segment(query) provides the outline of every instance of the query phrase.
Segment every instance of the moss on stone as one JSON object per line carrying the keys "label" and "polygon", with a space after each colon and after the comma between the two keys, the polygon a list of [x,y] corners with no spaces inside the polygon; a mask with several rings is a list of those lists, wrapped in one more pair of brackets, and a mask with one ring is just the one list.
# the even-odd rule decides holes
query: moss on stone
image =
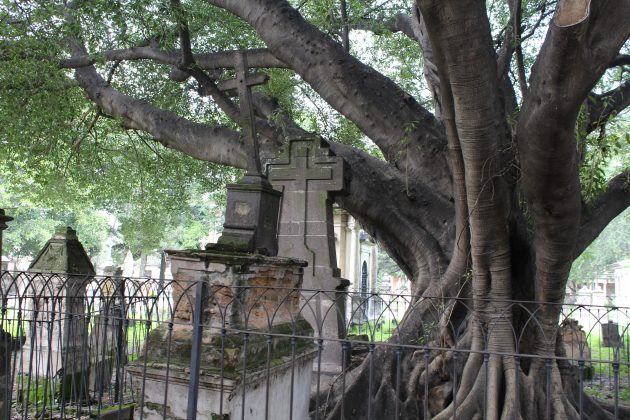
{"label": "moss on stone", "polygon": [[[246,344],[244,334],[228,334],[223,337],[219,335],[213,336],[208,343],[202,344],[200,358],[201,362],[200,367],[205,373],[220,374],[222,369],[225,377],[236,378],[244,366],[246,370],[256,370],[266,365],[268,359],[273,366],[285,363],[287,358],[293,355],[293,346],[291,342],[291,336],[310,337],[314,331],[306,319],[300,318],[294,323],[286,323],[273,326],[271,331],[251,330]],[[148,346],[146,363],[153,365],[170,365],[185,368],[190,366],[190,358],[192,347],[192,333],[189,340],[172,340],[169,348],[164,345],[164,338],[167,326],[163,325],[149,332],[144,346]],[[311,338],[297,338],[295,344],[295,355],[300,355],[316,348]],[[144,349],[135,364],[144,364],[145,353]],[[272,335],[271,355],[268,355],[268,335]]]}

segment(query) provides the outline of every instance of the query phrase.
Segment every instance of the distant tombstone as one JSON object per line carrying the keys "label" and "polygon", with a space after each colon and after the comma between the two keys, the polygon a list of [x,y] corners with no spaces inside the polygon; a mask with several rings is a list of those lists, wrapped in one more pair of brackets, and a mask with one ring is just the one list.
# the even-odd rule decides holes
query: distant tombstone
{"label": "distant tombstone", "polygon": [[[278,255],[306,260],[309,264],[304,273],[304,288],[328,291],[324,292],[303,293],[303,297],[312,310],[305,310],[305,315],[323,339],[337,339],[344,336],[345,324],[345,297],[340,292],[344,291],[349,282],[341,278],[336,259],[332,205],[328,192],[341,192],[345,191],[344,178],[344,162],[342,158],[333,155],[322,139],[316,138],[299,138],[290,140],[285,155],[273,160],[268,166],[268,177],[274,187],[283,191],[278,239]],[[337,341],[329,341],[325,343],[322,359],[324,369],[337,370],[341,363],[341,348]]]}
{"label": "distant tombstone", "polygon": [[113,276],[116,268],[117,267],[109,265],[111,266],[105,266],[103,269],[103,275],[106,276]]}
{"label": "distant tombstone", "polygon": [[[54,375],[61,375],[60,393],[63,399],[85,399],[87,391],[87,350],[86,346],[87,328],[85,315],[87,283],[95,274],[94,268],[75,231],[70,227],[58,229],[32,262],[28,270],[31,275],[37,273],[42,275],[33,276],[33,283],[25,293],[36,311],[31,312],[38,318],[30,320],[26,338],[22,353],[23,364],[21,368],[23,374],[46,376],[51,379]],[[28,363],[31,350],[35,359]],[[30,372],[33,366],[38,366],[37,371]]]}
{"label": "distant tombstone", "polygon": [[621,342],[619,332],[619,324],[614,322],[610,320],[606,324],[602,324],[602,331],[603,347],[619,347]]}
{"label": "distant tombstone", "polygon": [[4,270],[8,269],[8,265],[6,269],[3,264],[3,259],[2,255],[3,249],[2,245],[3,243],[3,231],[8,228],[7,222],[9,222],[13,220],[13,218],[5,214],[5,210],[4,209],[0,209],[0,270]]}
{"label": "distant tombstone", "polygon": [[8,296],[14,296],[18,294],[18,286],[17,276],[10,274],[8,269],[9,261],[1,261],[0,273],[1,285],[0,294],[4,299]]}
{"label": "distant tombstone", "polygon": [[570,365],[575,367],[579,367],[581,361],[585,361],[584,365],[583,379],[591,379],[593,374],[593,368],[590,362],[591,358],[591,354],[586,334],[582,327],[577,320],[569,318],[563,321],[561,327],[562,340],[566,356]]}

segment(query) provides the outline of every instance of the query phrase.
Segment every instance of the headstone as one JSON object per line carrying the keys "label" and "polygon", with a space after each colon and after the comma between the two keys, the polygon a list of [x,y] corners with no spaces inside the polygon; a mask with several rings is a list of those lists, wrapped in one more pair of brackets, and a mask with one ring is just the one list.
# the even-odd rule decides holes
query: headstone
{"label": "headstone", "polygon": [[[58,229],[32,262],[28,270],[34,280],[26,292],[27,300],[34,306],[26,314],[35,318],[27,320],[26,342],[23,347],[21,373],[33,376],[42,376],[49,379],[56,375],[60,379],[58,393],[63,399],[84,399],[87,394],[88,360],[87,336],[88,330],[85,313],[86,303],[86,287],[96,272],[74,229],[68,227]],[[29,360],[32,353],[33,359]]]}
{"label": "headstone", "polygon": [[13,344],[13,340],[10,334],[0,327],[0,419],[10,419],[11,395],[11,387],[12,383],[11,368],[11,354],[14,348]]}
{"label": "headstone", "polygon": [[605,347],[619,347],[621,343],[619,332],[619,325],[611,320],[609,320],[607,324],[602,324],[602,337],[603,341],[602,346]]}
{"label": "headstone", "polygon": [[[114,271],[114,267],[106,267],[106,273],[112,273],[112,277],[106,277],[99,282],[99,289],[96,294],[94,306],[98,306],[98,311],[92,318],[91,329],[89,337],[90,358],[89,369],[89,390],[100,396],[109,391],[111,386],[114,372],[118,375],[122,376],[121,370],[126,361],[125,345],[123,332],[125,315],[124,310],[124,281],[120,267]],[[121,377],[116,377],[116,391],[120,390]],[[115,392],[115,398],[120,396]]]}
{"label": "headstone", "polygon": [[584,361],[583,367],[584,365],[583,379],[591,379],[593,375],[593,368],[591,362],[591,354],[586,334],[582,326],[574,319],[570,318],[563,321],[561,325],[562,340],[566,356],[570,365],[576,367],[576,368],[580,366],[580,361]]}
{"label": "headstone", "polygon": [[325,340],[343,338],[345,330],[345,290],[350,282],[340,277],[340,271],[337,266],[334,239],[334,226],[331,201],[329,193],[334,192],[341,193],[345,191],[344,174],[344,160],[332,154],[321,138],[296,138],[290,140],[284,154],[270,163],[267,168],[270,182],[283,193],[278,238],[278,255],[302,259],[309,262],[304,274],[304,288],[317,290],[322,292],[302,292],[308,308],[304,311],[315,330],[315,334],[324,339],[324,347],[322,355],[322,372],[336,373],[340,370],[342,353],[339,342]]}
{"label": "headstone", "polygon": [[[304,337],[312,335],[312,329],[306,320],[300,316],[299,291],[305,262],[289,258],[272,257],[256,254],[229,252],[210,246],[207,251],[167,251],[171,259],[174,312],[172,329],[165,323],[150,332],[138,360],[131,362],[127,369],[137,392],[136,401],[144,401],[136,407],[136,418],[161,419],[164,413],[171,419],[193,418],[189,409],[189,388],[198,387],[196,414],[197,419],[250,419],[265,418],[266,408],[270,419],[287,419],[291,410],[295,419],[308,418],[312,362],[315,352],[311,339],[297,339],[293,351],[291,335]],[[194,365],[195,330],[192,324],[198,293],[202,296],[201,313],[203,317],[198,358]],[[249,331],[247,342],[240,331]]]}

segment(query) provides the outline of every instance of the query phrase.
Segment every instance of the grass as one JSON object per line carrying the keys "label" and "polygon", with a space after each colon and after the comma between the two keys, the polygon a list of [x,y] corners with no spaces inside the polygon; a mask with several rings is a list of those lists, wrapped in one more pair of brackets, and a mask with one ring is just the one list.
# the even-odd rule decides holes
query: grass
{"label": "grass", "polygon": [[17,311],[13,308],[6,308],[5,312],[2,316],[2,320],[0,324],[1,328],[6,332],[10,333],[13,338],[23,335],[25,335],[25,331],[26,323],[23,319],[18,321]]}
{"label": "grass", "polygon": [[355,324],[350,327],[347,335],[367,335],[370,342],[382,342],[386,341],[390,338],[397,326],[396,320],[384,320],[377,323],[373,321],[366,322],[362,324]]}
{"label": "grass", "polygon": [[591,356],[592,364],[595,376],[593,380],[585,383],[585,392],[589,395],[596,398],[606,400],[613,400],[615,396],[614,381],[614,361],[618,362],[619,370],[618,374],[619,392],[618,396],[620,401],[625,402],[630,402],[630,353],[628,347],[630,344],[630,334],[626,333],[619,348],[604,347],[600,328],[594,328],[587,338]]}
{"label": "grass", "polygon": [[619,376],[630,376],[630,355],[628,349],[630,342],[630,337],[627,333],[622,342],[620,347],[616,349],[611,347],[604,347],[600,331],[593,330],[587,339],[592,359],[601,361],[592,363],[594,370],[596,374],[613,376],[613,363],[615,359],[619,362]]}

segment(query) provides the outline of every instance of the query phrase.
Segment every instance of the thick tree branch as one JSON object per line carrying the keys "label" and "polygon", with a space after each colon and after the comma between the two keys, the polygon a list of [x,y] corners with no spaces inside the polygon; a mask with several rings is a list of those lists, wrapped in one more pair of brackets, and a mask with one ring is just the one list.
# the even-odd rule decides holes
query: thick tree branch
{"label": "thick tree branch", "polygon": [[560,1],[530,79],[530,88],[522,107],[517,130],[517,135],[521,168],[521,183],[535,229],[533,246],[536,250],[536,299],[543,301],[557,301],[562,299],[564,286],[573,258],[572,248],[575,243],[580,219],[580,193],[577,156],[575,145],[575,124],[581,104],[628,37],[630,28],[627,23],[630,16],[630,2],[605,1],[593,2],[583,0],[578,2]]}
{"label": "thick tree branch", "polygon": [[187,67],[195,64],[193,56],[190,37],[190,33],[185,12],[179,0],[171,0],[171,8],[172,8],[179,27],[179,33],[181,56],[180,66]]}
{"label": "thick tree branch", "polygon": [[[90,99],[106,113],[120,120],[125,127],[144,131],[148,133],[165,146],[179,151],[198,159],[242,168],[246,166],[247,158],[242,138],[235,131],[221,126],[211,127],[189,121],[171,112],[157,108],[146,102],[124,95],[112,87],[91,66],[75,69],[75,77]],[[82,47],[76,46],[75,51],[79,53],[86,52]]]}
{"label": "thick tree branch", "polygon": [[527,84],[525,72],[522,48],[521,28],[522,12],[522,4],[521,0],[513,0],[509,2],[512,17],[513,39],[512,41],[515,49],[516,64],[519,85],[523,98],[526,94],[527,90]]}
{"label": "thick tree branch", "polygon": [[399,32],[416,41],[418,41],[412,27],[412,17],[403,13],[399,13],[394,16],[386,19],[378,19],[370,18],[356,19],[349,25],[354,29],[364,30],[369,31],[377,35],[381,35],[388,32],[393,33]]}
{"label": "thick tree branch", "polygon": [[580,229],[575,247],[574,256],[576,258],[592,243],[608,224],[623,211],[630,206],[630,170],[626,170],[612,179],[609,183],[607,189],[594,202],[583,204],[582,216],[580,225]]}
{"label": "thick tree branch", "polygon": [[207,0],[212,4],[230,11],[253,26],[265,42],[272,53],[282,61],[291,63],[291,67],[330,105],[353,122],[380,147],[387,159],[412,178],[417,177],[424,180],[443,194],[451,194],[450,177],[446,160],[444,131],[438,120],[390,80],[347,53],[340,44],[309,23],[285,0],[256,0],[245,2],[234,0]]}
{"label": "thick tree branch", "polygon": [[624,55],[619,55],[609,63],[608,67],[610,68],[619,66],[630,65],[630,55],[626,54]]}
{"label": "thick tree branch", "polygon": [[580,134],[584,136],[590,133],[604,125],[613,117],[625,109],[630,105],[630,81],[626,81],[618,87],[600,95],[592,93],[585,102],[586,114],[586,120]]}
{"label": "thick tree branch", "polygon": [[[61,68],[78,68],[92,65],[101,61],[123,61],[152,60],[160,64],[172,66],[177,66],[179,61],[180,55],[176,53],[166,52],[149,46],[112,50],[89,55],[85,54],[71,57],[60,62]],[[221,51],[223,52],[193,54],[193,58],[196,64],[201,68],[207,70],[213,70],[233,67],[234,63],[234,59],[238,51]],[[271,54],[269,50],[265,49],[253,49],[245,52],[249,67],[254,68],[287,68],[288,66]]]}
{"label": "thick tree branch", "polygon": [[361,224],[364,229],[381,244],[385,246],[387,251],[409,277],[420,281],[415,285],[421,290],[433,280],[438,280],[444,272],[451,256],[455,236],[454,213],[453,204],[436,194],[420,183],[406,180],[401,174],[385,162],[377,160],[363,152],[351,147],[331,142],[330,147],[335,154],[344,158],[349,165],[352,180],[349,184],[348,195],[336,196],[337,203],[352,214]]}
{"label": "thick tree branch", "polygon": [[398,13],[393,17],[385,20],[379,21],[371,19],[365,19],[357,22],[352,26],[358,29],[368,30],[376,34],[380,34],[386,31],[394,33],[400,32],[418,43],[422,51],[423,59],[423,72],[433,99],[436,118],[441,120],[440,83],[437,69],[433,55],[433,49],[427,34],[424,22],[421,15],[415,6],[414,6],[412,16],[402,13]]}

